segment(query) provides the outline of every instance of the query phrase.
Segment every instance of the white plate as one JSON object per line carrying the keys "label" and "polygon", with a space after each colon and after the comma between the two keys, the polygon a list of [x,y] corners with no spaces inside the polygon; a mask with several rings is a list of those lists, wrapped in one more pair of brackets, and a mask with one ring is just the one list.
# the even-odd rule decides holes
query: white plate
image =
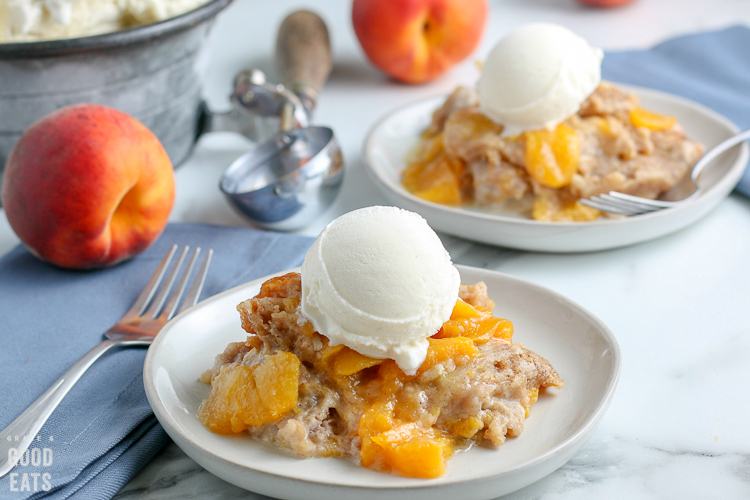
{"label": "white plate", "polygon": [[[440,96],[412,104],[388,114],[375,125],[366,139],[364,152],[368,173],[391,203],[422,215],[434,229],[457,236],[480,242],[520,249],[553,252],[593,251],[619,247],[645,241],[674,232],[691,224],[706,214],[730,193],[741,177],[748,160],[749,149],[746,143],[724,154],[708,167],[701,181],[704,192],[696,202],[681,207],[623,219],[606,219],[582,223],[539,222],[508,212],[493,212],[465,207],[457,208],[425,201],[409,193],[402,185],[400,181],[407,153],[415,146],[421,133],[430,124],[432,112],[444,102],[446,96]],[[645,108],[676,117],[684,127],[688,136],[704,145],[707,150],[739,131],[733,123],[709,109],[686,99],[649,89],[620,85],[626,89],[636,92]]]}
{"label": "white plate", "polygon": [[224,436],[211,433],[195,418],[199,405],[209,392],[209,387],[198,380],[201,373],[212,366],[214,358],[229,342],[245,340],[236,308],[238,303],[257,294],[264,278],[230,290],[207,300],[176,318],[164,328],[148,351],[144,371],[146,393],[157,418],[177,445],[198,463],[214,474],[240,487],[270,496],[287,499],[328,500],[358,498],[424,500],[486,499],[494,498],[526,486],[552,472],[569,460],[591,434],[606,409],[617,383],[620,369],[620,353],[615,337],[601,321],[570,300],[552,291],[529,282],[487,270],[458,266],[464,283],[486,281],[491,297],[498,303],[495,313],[512,321],[515,327],[514,339],[548,359],[567,383],[563,390],[551,389],[534,404],[524,432],[496,449],[476,448],[456,455],[450,460],[446,476],[432,480],[409,479],[375,472],[338,458],[298,459],[245,436]]}

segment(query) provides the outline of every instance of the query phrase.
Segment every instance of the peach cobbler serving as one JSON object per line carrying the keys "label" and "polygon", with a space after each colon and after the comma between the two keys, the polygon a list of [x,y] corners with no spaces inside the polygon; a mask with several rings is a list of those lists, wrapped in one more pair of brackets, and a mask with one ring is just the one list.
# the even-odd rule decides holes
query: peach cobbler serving
{"label": "peach cobbler serving", "polygon": [[688,173],[704,151],[701,145],[687,138],[675,118],[658,114],[639,106],[637,96],[600,79],[601,52],[591,48],[584,40],[561,26],[537,23],[522,27],[501,40],[489,55],[475,90],[464,87],[457,88],[433,115],[431,124],[424,133],[402,176],[403,187],[418,197],[435,203],[515,210],[540,221],[592,221],[605,214],[578,201],[611,190],[653,199],[677,185]]}
{"label": "peach cobbler serving", "polygon": [[[224,434],[245,433],[302,457],[342,457],[377,471],[418,478],[434,478],[443,475],[452,452],[483,442],[497,446],[522,432],[532,404],[546,387],[563,388],[563,381],[545,359],[512,340],[513,326],[508,320],[495,317],[485,284],[460,285],[457,273],[439,239],[418,215],[391,207],[369,207],[342,216],[326,228],[306,256],[301,273],[290,273],[264,282],[258,295],[237,306],[248,339],[228,345],[201,379],[212,387],[197,416],[210,431]],[[384,297],[382,287],[390,287],[401,284]],[[385,235],[384,245],[370,243]],[[357,331],[356,325],[367,325],[368,331]],[[423,283],[436,294],[423,293]],[[396,233],[391,241],[384,232]],[[348,285],[360,283],[352,292]]]}

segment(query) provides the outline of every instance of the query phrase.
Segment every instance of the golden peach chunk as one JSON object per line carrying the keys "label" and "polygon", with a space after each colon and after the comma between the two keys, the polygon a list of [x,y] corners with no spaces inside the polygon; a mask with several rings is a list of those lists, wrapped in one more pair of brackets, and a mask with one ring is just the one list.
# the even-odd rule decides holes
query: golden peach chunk
{"label": "golden peach chunk", "polygon": [[528,405],[524,405],[526,419],[530,414],[530,410],[531,404],[535,403],[538,399],[539,391],[539,386],[534,388],[530,388],[527,392],[529,399]]}
{"label": "golden peach chunk", "polygon": [[456,303],[451,313],[450,320],[466,319],[479,317],[483,314],[474,307],[463,300],[459,298]]}
{"label": "golden peach chunk", "polygon": [[[324,366],[328,366],[332,359],[333,359],[346,347],[342,344],[334,346],[326,345],[320,352],[320,361]],[[324,342],[329,342],[326,338]],[[319,336],[321,338],[325,337]]]}
{"label": "golden peach chunk", "polygon": [[511,339],[513,332],[513,324],[508,320],[494,317],[489,311],[477,309],[459,298],[452,312],[450,320],[446,321],[438,332],[431,338],[440,339],[459,337],[466,337],[472,339],[475,344],[482,344],[493,338]]}
{"label": "golden peach chunk", "polygon": [[675,117],[663,115],[641,108],[634,108],[630,113],[630,120],[634,127],[645,127],[654,130],[660,130],[671,129],[676,125],[677,121]]}
{"label": "golden peach chunk", "polygon": [[464,356],[471,358],[477,355],[479,351],[476,347],[472,339],[464,337],[455,337],[451,338],[428,338],[430,345],[428,350],[426,359],[416,372],[420,374],[428,370],[437,364],[453,358]]}
{"label": "golden peach chunk", "polygon": [[389,468],[391,472],[408,477],[431,479],[441,476],[445,473],[446,462],[452,455],[452,446],[449,440],[439,434],[436,430],[431,428],[427,429],[415,423],[408,423],[397,426],[390,430],[371,438],[372,443],[380,449],[382,460],[380,465]]}
{"label": "golden peach chunk", "polygon": [[474,416],[469,416],[471,417],[464,418],[453,423],[451,430],[457,435],[466,438],[472,438],[479,431],[483,429],[484,423],[478,418]]}
{"label": "golden peach chunk", "polygon": [[444,153],[434,160],[427,162],[415,162],[408,166],[403,173],[402,180],[406,189],[417,197],[436,203],[454,205],[460,204],[462,200],[459,180],[465,167],[462,161],[450,159]]}
{"label": "golden peach chunk", "polygon": [[513,325],[509,320],[493,317],[488,315],[482,317],[465,319],[451,320],[446,322],[438,333],[432,338],[466,337],[470,339],[476,344],[486,343],[490,338],[501,338],[505,340],[511,340],[513,332]]}
{"label": "golden peach chunk", "polygon": [[419,148],[414,153],[412,157],[412,161],[419,162],[429,162],[434,160],[444,151],[443,132],[439,132],[435,135],[429,135],[426,130],[423,135],[423,139],[420,143]]}
{"label": "golden peach chunk", "polygon": [[211,392],[199,409],[198,417],[205,426],[213,432],[224,434],[239,433],[251,426],[257,426],[278,420],[285,413],[297,405],[300,362],[294,354],[286,352],[278,352],[265,358],[262,363],[252,366],[236,364],[222,367],[220,373],[212,379]]}
{"label": "golden peach chunk", "polygon": [[342,376],[348,376],[356,373],[364,369],[381,364],[384,359],[376,359],[361,354],[345,346],[334,358],[332,370],[335,375]]}
{"label": "golden peach chunk", "polygon": [[452,454],[452,446],[450,440],[434,429],[426,428],[419,424],[404,422],[393,417],[394,402],[382,400],[372,405],[361,417],[358,430],[361,441],[360,457],[362,465],[377,471],[393,473],[408,477],[423,478],[434,478],[444,474],[446,462]]}
{"label": "golden peach chunk", "polygon": [[526,170],[535,181],[544,186],[559,188],[569,184],[577,171],[580,157],[581,142],[575,130],[565,124],[560,124],[555,130],[551,131],[545,129],[529,131],[524,133],[526,143],[525,156]]}

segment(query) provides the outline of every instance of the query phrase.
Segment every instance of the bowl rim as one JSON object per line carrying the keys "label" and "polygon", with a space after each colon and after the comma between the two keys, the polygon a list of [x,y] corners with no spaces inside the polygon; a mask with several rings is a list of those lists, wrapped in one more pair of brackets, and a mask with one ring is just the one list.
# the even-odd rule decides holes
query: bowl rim
{"label": "bowl rim", "polygon": [[108,33],[72,38],[22,42],[0,43],[0,60],[29,58],[77,54],[111,48],[119,48],[148,42],[154,39],[177,33],[198,25],[213,17],[230,4],[234,0],[212,0],[195,9],[177,16],[165,20],[150,24]]}
{"label": "bowl rim", "polygon": [[[451,94],[444,92],[407,103],[399,107],[392,109],[378,119],[370,128],[365,137],[361,152],[368,173],[379,186],[385,186],[401,198],[445,213],[460,214],[466,212],[466,207],[446,205],[424,200],[407,191],[400,183],[394,183],[383,173],[384,169],[378,164],[371,161],[372,150],[376,148],[377,133],[382,131],[384,124],[398,115],[415,107],[433,102],[439,103]],[[640,97],[646,95],[650,98],[656,98],[679,105],[707,116],[724,126],[730,131],[730,137],[740,133],[741,129],[732,121],[708,106],[681,95],[653,88],[609,80],[621,89],[635,93]],[[665,210],[658,210],[632,217],[600,219],[583,223],[579,222],[546,222],[525,218],[504,218],[503,223],[518,226],[538,227],[542,226],[553,227],[577,227],[606,226],[618,226],[633,225],[643,220],[663,217]],[[747,142],[742,142],[727,151],[737,150],[737,159],[722,177],[712,185],[702,189],[701,198],[714,193],[728,183],[735,186],[741,177],[744,170],[738,164],[747,166],[750,155],[750,147]],[[477,210],[470,212],[472,217],[493,222],[503,215],[490,211],[485,212]],[[728,192],[734,191],[733,186]],[[395,185],[397,190],[391,189]]]}

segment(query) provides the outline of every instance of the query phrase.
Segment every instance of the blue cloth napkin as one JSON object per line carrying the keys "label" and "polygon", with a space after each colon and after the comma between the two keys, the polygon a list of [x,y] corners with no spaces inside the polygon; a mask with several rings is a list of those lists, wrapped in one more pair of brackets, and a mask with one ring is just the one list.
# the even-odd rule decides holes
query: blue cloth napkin
{"label": "blue cloth napkin", "polygon": [[[83,272],[66,271],[40,262],[20,245],[0,259],[0,406],[0,430],[8,425],[76,361],[102,339],[102,334],[126,312],[172,243],[215,249],[214,257],[201,298],[205,298],[235,286],[269,274],[300,265],[313,239],[306,237],[244,229],[192,224],[170,224],[153,246],[132,260],[109,269]],[[39,465],[18,466],[0,481],[0,499],[55,498],[109,499],[169,441],[167,435],[155,419],[144,393],[142,374],[146,348],[127,348],[110,352],[98,361],[65,398],[32,445],[41,461]]]}
{"label": "blue cloth napkin", "polygon": [[[607,52],[603,61],[602,72],[603,79],[652,88],[679,95],[695,101],[715,110],[735,123],[741,130],[750,129],[750,29],[742,25],[718,31],[687,35],[669,40],[646,51]],[[735,190],[750,197],[750,171],[746,170]]]}

